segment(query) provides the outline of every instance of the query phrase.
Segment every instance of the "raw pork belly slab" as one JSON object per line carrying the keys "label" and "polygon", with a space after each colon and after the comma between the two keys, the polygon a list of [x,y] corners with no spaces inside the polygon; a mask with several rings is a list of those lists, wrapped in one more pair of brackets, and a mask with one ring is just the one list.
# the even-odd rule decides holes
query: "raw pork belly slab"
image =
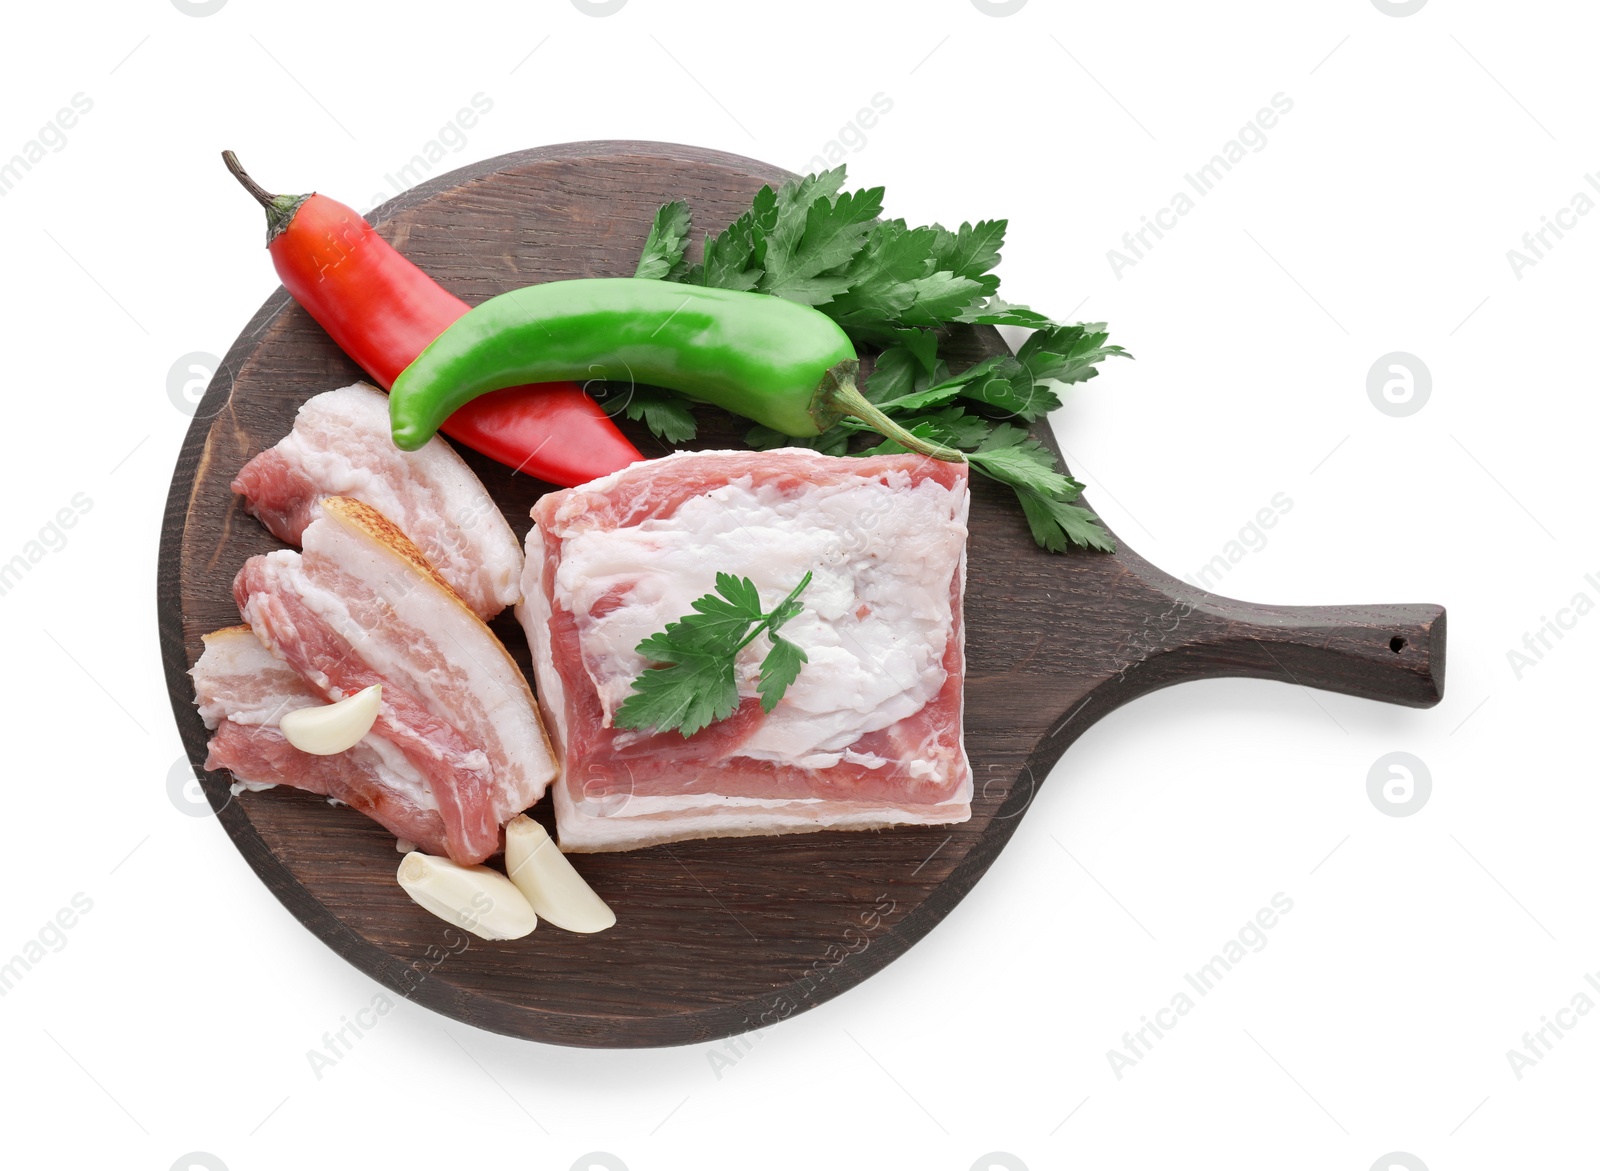
{"label": "raw pork belly slab", "polygon": [[461,864],[477,863],[500,849],[500,826],[540,798],[557,768],[525,677],[499,641],[394,526],[367,504],[332,496],[321,501],[317,517],[303,532],[304,554],[285,549],[249,559],[234,581],[234,597],[255,635],[328,702],[375,684],[383,684],[381,708],[372,731],[395,747],[430,790],[443,823],[448,855]]}
{"label": "raw pork belly slab", "polygon": [[282,784],[331,798],[359,811],[395,834],[439,855],[446,851],[446,835],[436,801],[426,782],[394,745],[372,732],[353,748],[332,756],[311,755],[292,747],[279,730],[280,717],[294,709],[322,704],[324,700],[290,665],[273,656],[246,625],[217,631],[203,637],[205,649],[192,672],[200,714],[212,733],[206,769],[227,769],[239,783],[254,791]]}
{"label": "raw pork belly slab", "polygon": [[[543,498],[534,506],[518,613],[532,646],[540,701],[563,756],[563,776],[553,791],[561,847],[571,852],[617,850],[692,838],[960,822],[970,817],[971,778],[962,738],[963,633],[961,612],[968,499],[966,466],[910,455],[845,458],[788,448],[769,452],[679,452]],[[751,578],[768,608],[784,597],[809,569],[815,576],[783,633],[810,657],[772,714],[762,713],[754,681],[770,642],[763,635],[741,654],[738,669],[741,703],[733,716],[692,736],[616,729],[611,718],[648,664],[633,650],[641,640],[690,612],[692,600],[712,590],[717,571]]]}
{"label": "raw pork belly slab", "polygon": [[258,454],[240,470],[231,487],[269,531],[287,543],[298,545],[321,496],[341,496],[361,500],[386,517],[420,549],[423,555],[478,615],[487,620],[517,600],[523,555],[512,531],[485,488],[453,448],[437,436],[416,453],[402,452],[392,442],[387,395],[366,384],[359,383],[315,396],[300,407],[293,430],[276,445]]}

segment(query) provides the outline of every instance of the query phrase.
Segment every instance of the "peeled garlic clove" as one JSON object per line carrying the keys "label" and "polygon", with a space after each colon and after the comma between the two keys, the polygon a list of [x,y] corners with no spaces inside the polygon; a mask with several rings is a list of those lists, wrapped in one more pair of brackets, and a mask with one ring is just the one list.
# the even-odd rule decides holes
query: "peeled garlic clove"
{"label": "peeled garlic clove", "polygon": [[331,704],[296,709],[281,716],[278,728],[293,747],[314,755],[334,755],[353,747],[370,731],[379,712],[381,699],[381,685],[373,685]]}
{"label": "peeled garlic clove", "polygon": [[539,915],[558,927],[581,934],[598,932],[615,925],[616,915],[586,883],[540,824],[524,815],[520,815],[505,826],[505,860],[509,877]]}
{"label": "peeled garlic clove", "polygon": [[485,866],[462,866],[446,858],[411,852],[403,859],[397,875],[399,884],[416,903],[431,913],[484,939],[495,940],[518,939],[535,930],[538,919],[527,899],[505,876]]}

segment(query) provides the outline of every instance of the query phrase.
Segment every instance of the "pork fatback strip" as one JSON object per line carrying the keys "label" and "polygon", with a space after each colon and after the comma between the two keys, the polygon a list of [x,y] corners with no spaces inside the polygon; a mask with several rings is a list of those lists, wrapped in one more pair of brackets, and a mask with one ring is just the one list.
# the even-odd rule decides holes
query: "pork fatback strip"
{"label": "pork fatback strip", "polygon": [[373,730],[397,747],[428,783],[443,817],[451,859],[476,864],[499,849],[499,826],[539,799],[558,770],[526,680],[503,646],[392,523],[360,501],[331,496],[321,502],[319,516],[303,531],[304,554],[285,550],[249,559],[233,583],[241,615],[272,652],[293,667],[325,700],[333,701],[378,682],[383,685],[382,706]]}
{"label": "pork fatback strip", "polygon": [[314,396],[299,408],[293,429],[279,443],[252,458],[231,484],[250,512],[281,540],[298,545],[321,496],[342,496],[362,501],[384,515],[420,549],[424,557],[480,617],[488,619],[519,599],[522,553],[514,534],[485,488],[453,448],[438,436],[416,452],[402,452],[392,442],[387,396],[370,385],[360,383]]}

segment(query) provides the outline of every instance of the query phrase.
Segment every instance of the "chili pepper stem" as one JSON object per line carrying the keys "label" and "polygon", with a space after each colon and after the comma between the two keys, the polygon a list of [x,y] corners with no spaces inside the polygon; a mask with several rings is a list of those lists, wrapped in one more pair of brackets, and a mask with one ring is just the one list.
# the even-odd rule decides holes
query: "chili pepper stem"
{"label": "chili pepper stem", "polygon": [[234,152],[224,149],[222,157],[229,171],[265,210],[268,221],[267,244],[271,243],[289,224],[296,212],[309,195],[278,195],[267,192],[243,168]]}
{"label": "chili pepper stem", "polygon": [[844,416],[855,418],[907,449],[930,457],[951,462],[966,462],[966,457],[961,451],[916,435],[895,421],[868,400],[856,386],[856,374],[860,364],[855,359],[838,363],[827,371],[813,399],[811,413],[821,429],[825,430]]}

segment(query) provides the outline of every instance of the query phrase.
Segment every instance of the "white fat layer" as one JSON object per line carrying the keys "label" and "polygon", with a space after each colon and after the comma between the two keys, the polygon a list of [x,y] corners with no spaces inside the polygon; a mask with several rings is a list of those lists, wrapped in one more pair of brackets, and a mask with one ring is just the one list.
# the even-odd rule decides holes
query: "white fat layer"
{"label": "white fat layer", "polygon": [[538,701],[546,722],[546,728],[553,738],[558,756],[564,754],[568,738],[566,705],[563,681],[555,665],[549,627],[552,610],[544,580],[546,562],[543,535],[536,524],[527,535],[521,594],[515,613],[527,636],[533,662]]}
{"label": "white fat layer", "polygon": [[[633,796],[617,803],[621,808],[609,809],[604,802],[575,802],[575,807],[591,817],[644,817],[667,813],[674,813],[707,808],[708,795],[693,794],[676,796]],[[764,810],[816,808],[826,803],[824,798],[765,798],[716,795],[714,803],[718,809],[735,810]]]}
{"label": "white fat layer", "polygon": [[828,829],[860,829],[902,824],[948,824],[964,822],[970,817],[971,779],[948,803],[939,806],[849,803],[822,799],[769,800],[705,794],[670,798],[630,799],[623,808],[594,816],[572,801],[565,785],[557,785],[553,794],[563,851],[601,851],[626,849],[657,842],[720,836],[746,836]]}
{"label": "white fat layer", "polygon": [[[897,470],[883,479],[854,478],[787,492],[742,477],[682,504],[671,517],[622,528],[589,530],[564,538],[553,590],[556,602],[576,616],[585,667],[600,697],[608,722],[646,664],[633,650],[640,641],[690,612],[692,600],[712,589],[716,571],[752,578],[767,609],[778,603],[811,570],[814,579],[801,598],[802,611],[779,632],[806,652],[809,659],[779,705],[740,750],[742,756],[816,768],[837,765],[858,738],[915,714],[938,695],[946,680],[943,659],[952,632],[951,585],[964,552],[967,495],[927,478],[913,487],[909,474]],[[764,635],[741,654],[738,667],[740,695],[755,696],[760,661],[771,645]],[[622,603],[598,618],[589,614],[608,594]]]}
{"label": "white fat layer", "polygon": [[352,751],[365,757],[366,762],[382,783],[423,809],[437,810],[439,806],[431,787],[425,778],[393,743],[381,736],[369,732]]}
{"label": "white fat layer", "polygon": [[[286,550],[267,555],[293,591],[381,675],[414,694],[438,717],[490,752],[469,754],[462,762],[468,768],[486,767],[492,757],[507,762],[493,770],[507,812],[521,811],[537,800],[556,771],[520,671],[487,629],[455,599],[387,547],[326,516],[306,528],[303,559]],[[319,581],[322,566],[335,573],[351,575],[403,626],[425,633],[429,643],[420,646],[386,631],[368,629],[352,612],[345,598]]]}
{"label": "white fat layer", "polygon": [[275,657],[250,631],[229,631],[206,636],[202,655],[190,673],[194,681],[199,714],[208,729],[214,729],[224,720],[251,726],[261,725],[276,726],[281,715],[287,711],[323,703],[288,664]]}
{"label": "white fat layer", "polygon": [[436,436],[416,452],[404,452],[393,445],[387,396],[365,383],[316,395],[300,407],[293,430],[277,445],[279,452],[296,465],[326,494],[348,496],[369,504],[407,534],[448,582],[478,610],[492,613],[518,600],[521,552],[512,530],[480,481],[444,440]]}

